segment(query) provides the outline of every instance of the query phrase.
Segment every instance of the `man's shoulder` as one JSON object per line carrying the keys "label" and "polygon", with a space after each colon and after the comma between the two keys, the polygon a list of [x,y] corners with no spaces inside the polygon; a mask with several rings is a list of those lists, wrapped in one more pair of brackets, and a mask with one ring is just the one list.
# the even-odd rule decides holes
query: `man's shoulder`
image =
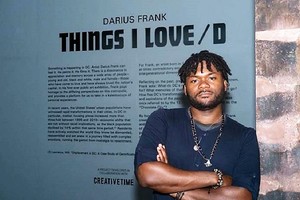
{"label": "man's shoulder", "polygon": [[231,118],[227,118],[226,120],[227,120],[224,127],[224,131],[231,139],[235,138],[237,142],[238,141],[244,141],[240,144],[243,144],[244,142],[248,142],[255,141],[253,142],[257,143],[257,138],[256,131],[254,128],[250,127],[248,127]]}
{"label": "man's shoulder", "polygon": [[250,127],[248,127],[242,124],[236,120],[227,116],[226,119],[226,123],[228,127],[232,130],[237,130],[239,132],[250,133],[254,133],[256,132],[254,128]]}
{"label": "man's shoulder", "polygon": [[174,114],[185,113],[187,109],[185,108],[159,108],[152,113],[159,113]]}
{"label": "man's shoulder", "polygon": [[161,117],[169,119],[167,120],[181,119],[186,117],[187,115],[187,109],[185,108],[160,108],[152,112],[151,116],[154,117]]}

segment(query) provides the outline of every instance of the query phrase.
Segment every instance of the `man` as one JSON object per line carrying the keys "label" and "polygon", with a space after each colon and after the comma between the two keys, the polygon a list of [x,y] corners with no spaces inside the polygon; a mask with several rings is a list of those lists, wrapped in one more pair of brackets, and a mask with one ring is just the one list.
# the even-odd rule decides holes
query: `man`
{"label": "man", "polygon": [[260,185],[260,172],[259,149],[255,130],[244,126],[225,115],[222,103],[229,85],[228,80],[228,74],[231,75],[230,69],[222,57],[218,55],[205,50],[190,56],[178,71],[183,86],[183,90],[190,104],[190,108],[166,109],[158,109],[149,116],[136,150],[135,159],[135,174],[141,186],[153,189],[154,193],[154,199],[161,200],[174,199],[192,199],[196,200],[213,199],[236,199],[240,200],[257,199]]}

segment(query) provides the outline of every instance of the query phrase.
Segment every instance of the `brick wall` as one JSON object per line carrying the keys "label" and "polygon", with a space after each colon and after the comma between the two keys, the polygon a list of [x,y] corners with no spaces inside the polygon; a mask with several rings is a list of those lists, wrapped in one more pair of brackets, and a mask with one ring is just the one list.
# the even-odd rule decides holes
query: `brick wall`
{"label": "brick wall", "polygon": [[256,13],[255,20],[256,24],[256,40],[255,44],[256,50],[256,125],[257,133],[260,145],[262,179],[259,200],[289,200],[300,199],[300,94],[300,0],[256,0],[256,5],[255,9]]}

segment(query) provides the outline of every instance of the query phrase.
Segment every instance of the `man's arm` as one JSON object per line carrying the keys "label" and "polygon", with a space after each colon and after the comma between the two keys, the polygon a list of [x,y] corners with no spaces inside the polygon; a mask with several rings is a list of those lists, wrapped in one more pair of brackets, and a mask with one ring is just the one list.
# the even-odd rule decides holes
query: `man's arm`
{"label": "man's arm", "polygon": [[[188,199],[197,200],[215,199],[216,200],[220,199],[221,200],[227,200],[225,199],[232,200],[238,200],[242,199],[245,200],[249,200],[253,199],[251,193],[246,189],[241,187],[229,186],[231,185],[227,186],[224,186],[219,188],[215,190],[210,187],[200,189],[188,190],[190,191],[184,190],[178,190],[181,191],[185,191],[182,200]],[[168,164],[168,160],[165,147],[163,145],[159,145],[157,148],[157,153],[158,151],[157,157],[157,161],[164,162],[162,163]],[[173,193],[172,192],[171,196],[175,197],[177,195]],[[225,184],[227,184],[227,182],[225,179]]]}
{"label": "man's arm", "polygon": [[[168,162],[166,152],[163,146],[159,145],[157,150],[158,154],[157,161],[144,163],[139,166],[137,170],[137,178],[141,186],[150,188],[159,192],[164,193],[172,193],[182,191],[192,190],[196,189],[203,188],[217,184],[218,178],[215,172],[199,171],[188,171],[179,169],[167,164]],[[231,181],[232,181],[230,176],[223,176],[224,186],[231,185]]]}
{"label": "man's arm", "polygon": [[[212,200],[210,199],[217,200],[251,200],[252,196],[250,192],[246,189],[241,187],[229,186],[224,186],[226,187],[221,187],[215,190],[206,188],[207,189],[199,189],[187,191],[185,191],[183,196],[181,200]],[[175,196],[173,193],[171,196]]]}
{"label": "man's arm", "polygon": [[194,189],[201,188],[213,185],[217,183],[218,178],[214,172],[194,171],[188,171],[182,170],[172,167],[172,166],[162,162],[155,161],[151,162],[144,163],[139,166],[137,170],[137,178],[141,186],[150,188],[159,192],[164,193],[171,193],[181,191],[193,190]]}

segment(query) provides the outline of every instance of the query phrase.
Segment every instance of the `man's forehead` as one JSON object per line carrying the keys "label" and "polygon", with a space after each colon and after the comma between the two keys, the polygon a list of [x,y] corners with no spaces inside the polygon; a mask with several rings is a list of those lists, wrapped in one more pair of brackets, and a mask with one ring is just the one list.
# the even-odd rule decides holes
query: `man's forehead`
{"label": "man's forehead", "polygon": [[209,69],[206,64],[205,62],[205,64],[201,66],[201,63],[199,63],[199,64],[196,71],[195,72],[191,72],[188,76],[190,77],[193,76],[197,76],[197,74],[200,75],[210,75],[215,74],[222,75],[220,71],[218,71],[216,67],[212,64],[211,64]]}
{"label": "man's forehead", "polygon": [[195,73],[191,72],[188,76],[189,77],[195,77],[202,76],[206,76],[215,75],[213,74],[217,75],[221,75],[221,73],[217,71],[206,71],[200,72],[202,71],[198,71]]}
{"label": "man's forehead", "polygon": [[[197,68],[198,70],[200,67],[200,70],[202,66],[204,70],[205,67],[205,69],[209,69],[207,68],[208,64],[205,60],[203,60],[199,62]],[[217,70],[215,66],[213,63],[209,63],[211,70],[209,71],[217,71]]]}
{"label": "man's forehead", "polygon": [[213,72],[218,73],[219,71],[220,70],[216,70],[218,69],[211,63],[209,67],[207,67],[209,66],[205,64],[201,65],[201,63],[199,63],[197,69],[196,73],[197,72],[200,71],[201,73],[206,72]]}

